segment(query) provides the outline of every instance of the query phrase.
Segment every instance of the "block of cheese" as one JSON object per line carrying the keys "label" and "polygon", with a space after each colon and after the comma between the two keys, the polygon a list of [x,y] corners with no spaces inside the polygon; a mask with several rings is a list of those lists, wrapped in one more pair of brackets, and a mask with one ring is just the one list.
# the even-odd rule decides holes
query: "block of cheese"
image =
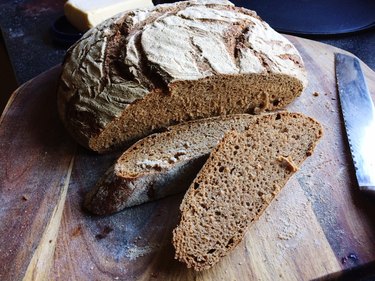
{"label": "block of cheese", "polygon": [[106,1],[100,0],[93,0],[89,1],[81,0],[70,0],[65,3],[64,8],[64,12],[66,17],[71,24],[81,31],[86,31],[91,28],[95,26],[105,20],[121,12],[132,9],[139,8],[144,8],[153,6],[153,2],[150,0],[110,0]]}

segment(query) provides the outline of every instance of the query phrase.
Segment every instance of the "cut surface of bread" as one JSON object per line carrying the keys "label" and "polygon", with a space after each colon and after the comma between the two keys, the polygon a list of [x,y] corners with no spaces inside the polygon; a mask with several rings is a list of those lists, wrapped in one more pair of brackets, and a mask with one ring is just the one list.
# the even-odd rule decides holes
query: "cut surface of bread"
{"label": "cut surface of bread", "polygon": [[295,47],[284,37],[275,31],[252,11],[242,8],[236,7],[230,2],[222,0],[201,0],[199,1],[184,1],[171,4],[158,5],[153,8],[128,11],[104,22],[88,32],[68,51],[64,61],[58,93],[58,107],[60,116],[67,129],[76,140],[86,147],[95,151],[102,152],[131,143],[156,131],[181,122],[208,117],[241,113],[258,113],[282,108],[299,96],[307,84],[305,69],[301,58]]}
{"label": "cut surface of bread", "polygon": [[[85,202],[86,209],[95,214],[102,215],[113,213],[129,207],[150,201],[181,192],[186,191],[207,158],[212,148],[216,146],[226,132],[233,130],[242,131],[252,126],[257,120],[261,121],[267,115],[260,115],[238,114],[197,120],[169,127],[165,132],[157,133],[144,138],[139,141],[125,151],[105,174],[93,190],[87,194]],[[283,115],[289,113],[279,113]]]}
{"label": "cut surface of bread", "polygon": [[212,151],[207,161],[189,188],[180,207],[181,213],[181,220],[178,226],[173,230],[173,243],[176,250],[175,257],[190,267],[198,271],[210,268],[237,245],[243,238],[247,227],[259,217],[284,186],[292,174],[296,172],[304,160],[313,153],[316,144],[322,134],[322,128],[318,122],[300,114],[291,113],[287,114],[270,114],[259,120],[248,129],[242,132],[230,131]]}

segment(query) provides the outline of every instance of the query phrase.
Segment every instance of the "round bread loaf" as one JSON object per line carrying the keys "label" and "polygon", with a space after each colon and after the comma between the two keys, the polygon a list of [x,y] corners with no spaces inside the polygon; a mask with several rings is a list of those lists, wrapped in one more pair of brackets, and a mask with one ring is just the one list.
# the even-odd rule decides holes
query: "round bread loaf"
{"label": "round bread loaf", "polygon": [[58,107],[61,118],[67,129],[78,142],[94,151],[103,152],[116,147],[123,146],[170,125],[189,120],[238,113],[257,113],[282,108],[300,95],[306,85],[306,75],[302,60],[294,46],[284,37],[272,29],[252,11],[237,7],[228,1],[216,0],[203,0],[201,1],[188,1],[159,5],[149,9],[129,11],[107,20],[89,31],[68,51],[64,61],[60,85],[58,91]]}

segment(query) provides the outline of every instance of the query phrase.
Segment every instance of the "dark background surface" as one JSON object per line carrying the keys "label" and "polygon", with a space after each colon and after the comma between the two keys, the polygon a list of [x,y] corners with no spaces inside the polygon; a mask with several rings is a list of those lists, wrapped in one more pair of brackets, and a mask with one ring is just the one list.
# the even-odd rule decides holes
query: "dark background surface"
{"label": "dark background surface", "polygon": [[281,1],[277,0],[237,0],[236,2],[241,6],[246,6],[251,9],[256,11],[259,15],[278,31],[286,33],[313,34],[319,34],[332,35],[353,32],[366,29],[375,25],[375,1],[371,0],[304,0],[302,1],[288,0]]}
{"label": "dark background surface", "polygon": [[[19,0],[15,1],[3,0],[0,3],[0,26],[2,34],[0,42],[0,70],[2,74],[0,77],[1,92],[0,101],[0,113],[4,102],[15,88],[52,67],[62,62],[67,47],[56,43],[51,34],[51,28],[53,24],[59,17],[63,16],[63,6],[65,1],[61,0]],[[300,36],[336,46],[352,53],[358,57],[375,71],[375,29],[371,28],[357,33],[347,34],[318,36],[316,35],[298,35]],[[259,5],[259,1],[249,1],[249,5],[244,1],[238,1],[238,4],[242,4],[250,6]],[[324,13],[332,13],[332,11],[326,11],[322,10],[318,15],[322,18],[330,16]],[[311,22],[311,17],[316,17],[316,15],[310,14],[310,10],[304,13],[306,18],[310,18],[307,22]],[[288,16],[292,17],[293,13],[301,12],[293,9]],[[309,0],[301,1],[307,5],[313,2]],[[375,12],[370,9],[368,14],[375,16]],[[269,15],[260,13],[262,17],[268,19]],[[360,5],[364,0],[359,1],[351,1]],[[270,5],[265,2],[272,0],[262,0],[265,6]],[[300,16],[296,18],[296,25],[301,18]],[[314,20],[317,23],[321,22],[318,17]],[[310,27],[316,29],[315,25]],[[274,10],[271,15],[274,17]]]}

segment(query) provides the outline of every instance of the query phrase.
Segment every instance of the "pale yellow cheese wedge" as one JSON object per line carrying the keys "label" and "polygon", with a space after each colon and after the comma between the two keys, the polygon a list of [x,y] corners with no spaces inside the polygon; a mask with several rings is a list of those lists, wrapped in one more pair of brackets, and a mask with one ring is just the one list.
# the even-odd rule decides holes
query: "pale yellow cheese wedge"
{"label": "pale yellow cheese wedge", "polygon": [[65,3],[64,8],[64,12],[66,17],[71,24],[81,31],[86,31],[100,23],[106,19],[111,17],[121,12],[132,9],[139,8],[143,8],[152,7],[153,5],[151,0],[82,0],[70,0]]}

